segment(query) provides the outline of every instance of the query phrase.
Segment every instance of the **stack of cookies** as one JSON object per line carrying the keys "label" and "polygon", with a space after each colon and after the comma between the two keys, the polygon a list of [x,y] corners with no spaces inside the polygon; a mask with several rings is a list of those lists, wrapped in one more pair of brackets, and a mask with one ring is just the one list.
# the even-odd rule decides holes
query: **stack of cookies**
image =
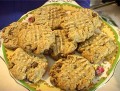
{"label": "stack of cookies", "polygon": [[[80,90],[78,91],[84,90],[89,88],[92,83],[92,81],[95,77],[95,70],[93,65],[98,63],[104,60],[105,57],[109,55],[116,49],[116,45],[113,39],[112,39],[106,34],[101,31],[102,25],[102,21],[99,17],[97,13],[89,9],[80,8],[72,9],[67,9],[62,5],[46,5],[48,6],[43,6],[31,12],[30,13],[31,17],[25,18],[28,19],[24,22],[17,21],[4,28],[2,32],[3,44],[6,48],[13,50],[14,52],[11,56],[9,62],[9,67],[10,71],[15,78],[19,80],[25,80],[30,82],[34,84],[40,81],[45,73],[49,64],[48,63],[46,58],[46,54],[56,60],[56,61],[53,65],[50,71],[50,80],[52,84],[61,89],[68,91],[75,91]],[[78,51],[80,55],[75,54],[75,51]]]}

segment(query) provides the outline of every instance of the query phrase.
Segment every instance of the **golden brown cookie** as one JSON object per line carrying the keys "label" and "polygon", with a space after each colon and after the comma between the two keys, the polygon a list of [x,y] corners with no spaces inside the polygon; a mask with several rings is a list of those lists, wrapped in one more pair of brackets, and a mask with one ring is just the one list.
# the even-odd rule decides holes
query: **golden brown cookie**
{"label": "golden brown cookie", "polygon": [[93,36],[93,38],[89,40],[88,41],[83,43],[79,45],[78,51],[82,53],[82,57],[83,56],[88,59],[91,63],[97,63],[103,60],[106,56],[110,54],[116,49],[116,45],[112,39],[105,34],[103,33],[98,34],[100,35]]}
{"label": "golden brown cookie", "polygon": [[21,30],[26,28],[27,24],[28,23],[14,22],[12,23],[8,26],[3,29],[2,32],[3,43],[6,48],[15,49],[18,47],[18,35]]}
{"label": "golden brown cookie", "polygon": [[61,19],[64,13],[63,12],[62,6],[60,5],[46,5],[48,6],[43,6],[35,10],[30,14],[32,14],[32,18],[34,18],[34,19],[33,23],[39,25],[40,24],[41,26],[41,24],[49,26],[52,30],[53,30],[59,27],[60,24],[62,19]]}
{"label": "golden brown cookie", "polygon": [[65,16],[64,14],[63,20],[61,24],[61,27],[68,32],[68,35],[69,39],[73,40],[77,42],[82,42],[84,41],[93,35],[96,29],[99,29],[97,28],[101,27],[101,21],[97,13],[89,9],[86,9],[83,8],[79,9],[78,11],[78,9],[70,11],[66,11]]}
{"label": "golden brown cookie", "polygon": [[94,35],[90,37],[90,38],[85,41],[78,44],[78,49],[77,49],[79,53],[82,53],[85,49],[86,47],[91,45],[95,40],[96,42],[95,38],[101,34],[94,34]]}
{"label": "golden brown cookie", "polygon": [[29,24],[27,27],[27,29],[22,29],[24,30],[20,31],[18,38],[19,44],[20,47],[27,51],[31,51],[35,53],[35,54],[39,54],[44,52],[45,50],[49,50],[50,46],[55,42],[55,36],[51,29],[49,27],[40,25]]}
{"label": "golden brown cookie", "polygon": [[54,30],[55,36],[55,42],[52,46],[51,49],[52,51],[51,56],[55,59],[59,59],[61,57],[65,57],[69,54],[73,53],[77,47],[77,43],[73,41],[68,39],[66,32],[63,30]]}
{"label": "golden brown cookie", "polygon": [[95,76],[95,71],[92,65],[88,60],[81,56],[75,55],[68,55],[66,59],[59,59],[52,67],[50,71],[50,76],[51,76],[50,80],[52,84],[64,90],[69,91],[71,91],[80,90],[78,91],[88,88],[91,83],[92,80]]}
{"label": "golden brown cookie", "polygon": [[31,54],[27,53],[20,48],[17,48],[11,56],[9,63],[9,67],[10,71],[15,78],[19,80],[24,80],[26,79],[31,82],[35,83],[39,81],[39,79],[40,81],[43,75],[46,71],[46,69],[48,65],[46,58],[42,55],[38,56],[40,57],[36,56],[35,56]]}

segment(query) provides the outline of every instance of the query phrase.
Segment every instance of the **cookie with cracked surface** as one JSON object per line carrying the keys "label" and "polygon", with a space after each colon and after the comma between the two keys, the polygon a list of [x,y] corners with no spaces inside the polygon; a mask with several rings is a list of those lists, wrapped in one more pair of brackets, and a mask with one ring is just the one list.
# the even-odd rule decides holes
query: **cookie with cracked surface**
{"label": "cookie with cracked surface", "polygon": [[18,47],[18,35],[21,30],[26,28],[27,27],[27,23],[15,22],[12,23],[8,26],[3,29],[2,30],[2,36],[1,36],[3,39],[3,44],[4,44],[6,48],[15,49]]}
{"label": "cookie with cracked surface", "polygon": [[24,80],[26,79],[31,82],[35,83],[39,81],[39,79],[40,81],[43,75],[46,71],[46,69],[48,65],[46,58],[42,55],[39,56],[39,57],[28,53],[23,50],[24,49],[18,48],[17,48],[11,56],[10,59],[9,69],[12,74],[16,79],[20,80]]}
{"label": "cookie with cracked surface", "polygon": [[113,40],[105,34],[104,33],[100,33],[100,34],[96,36],[92,36],[95,38],[91,40],[87,40],[90,41],[88,43],[84,43],[79,45],[78,51],[82,53],[82,57],[83,56],[87,59],[92,63],[97,63],[103,60],[106,56],[110,54],[116,49],[116,45],[114,41],[115,40]]}
{"label": "cookie with cracked surface", "polygon": [[77,49],[79,53],[82,53],[85,49],[86,47],[92,45],[90,44],[97,40],[94,39],[100,34],[94,34],[94,35],[90,37],[90,38],[85,41],[78,44],[78,49]]}
{"label": "cookie with cracked surface", "polygon": [[51,55],[53,58],[57,60],[58,59],[61,57],[65,57],[69,54],[73,53],[77,47],[77,43],[73,41],[68,39],[67,34],[64,30],[54,30],[55,36],[55,43],[53,44],[51,48],[52,52]]}
{"label": "cookie with cracked surface", "polygon": [[68,31],[68,36],[70,39],[75,41],[79,43],[79,42],[83,42],[84,41],[93,35],[96,29],[99,29],[97,28],[101,27],[101,21],[97,13],[89,9],[86,9],[82,8],[78,10],[79,9],[77,9],[73,11],[66,11],[66,13],[62,19],[64,20],[62,20],[63,22],[61,23],[61,27],[67,31]]}
{"label": "cookie with cracked surface", "polygon": [[50,28],[54,30],[54,29],[58,28],[60,24],[62,19],[61,18],[63,17],[64,13],[61,5],[49,5],[47,6],[43,6],[37,9],[32,12],[32,17],[34,17],[34,19],[33,23],[39,25],[40,24],[41,26],[41,24],[49,26]]}
{"label": "cookie with cracked surface", "polygon": [[95,72],[94,68],[90,62],[88,60],[81,56],[75,55],[68,55],[66,59],[60,59],[54,64],[50,70],[50,77],[51,75],[50,79],[51,83],[60,88],[64,90],[69,91],[82,90],[90,87],[88,86],[90,85],[92,80],[95,76]]}
{"label": "cookie with cracked surface", "polygon": [[45,50],[49,50],[50,46],[55,42],[55,36],[51,29],[48,27],[42,25],[38,25],[30,24],[27,26],[27,29],[22,29],[24,30],[20,31],[18,38],[19,40],[18,39],[19,43],[19,46],[23,48],[23,49],[27,51],[31,51],[35,53],[36,54],[44,53]]}

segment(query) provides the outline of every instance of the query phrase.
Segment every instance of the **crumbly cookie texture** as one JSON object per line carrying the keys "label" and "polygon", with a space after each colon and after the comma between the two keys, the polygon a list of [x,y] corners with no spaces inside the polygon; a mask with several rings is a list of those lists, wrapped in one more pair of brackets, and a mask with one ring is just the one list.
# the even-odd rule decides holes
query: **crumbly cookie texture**
{"label": "crumbly cookie texture", "polygon": [[104,33],[100,33],[100,34],[94,36],[88,40],[86,41],[88,42],[84,42],[79,45],[78,52],[80,52],[83,54],[81,55],[88,59],[91,63],[97,63],[103,60],[106,56],[110,54],[116,49],[116,45],[114,41],[109,37],[105,34]]}
{"label": "crumbly cookie texture", "polygon": [[36,56],[35,56],[31,54],[26,53],[23,49],[19,48],[17,48],[11,56],[9,63],[9,67],[10,71],[15,78],[19,80],[26,80],[26,79],[31,82],[36,83],[40,80],[41,80],[41,79],[43,75],[46,71],[48,64],[46,58],[42,55],[38,56],[40,57]]}
{"label": "crumbly cookie texture", "polygon": [[18,47],[18,38],[17,38],[20,31],[24,28],[24,30],[27,26],[26,27],[27,23],[15,22],[14,22],[12,23],[8,26],[3,29],[2,28],[2,32],[3,44],[4,44],[6,48],[15,49]]}
{"label": "crumbly cookie texture", "polygon": [[[68,10],[70,9],[64,9],[64,6],[58,5],[50,5],[48,6],[43,6],[31,12],[32,17],[31,17],[27,20],[31,23],[23,23],[17,22],[12,24],[4,29],[6,31],[4,32],[3,33],[4,45],[8,48],[12,49],[16,49],[18,47],[22,47],[24,50],[31,51],[37,54],[44,53],[44,51],[48,50],[55,41],[55,36],[53,32],[51,32],[56,30],[54,29],[63,30],[66,32],[67,32],[65,36],[67,36],[67,40],[74,41],[75,43],[82,42],[91,37],[96,29],[101,26],[101,22],[97,14],[91,10],[82,8],[80,9]],[[69,52],[61,48],[64,52],[62,53],[67,52],[64,54],[68,54],[72,51]],[[66,46],[70,45],[74,50],[74,44],[72,47],[71,44],[66,45],[66,39],[65,41],[65,47]],[[84,16],[82,15],[85,13],[86,13]],[[69,42],[70,43],[72,43],[73,42]],[[54,54],[57,55],[59,54]],[[60,39],[62,39],[61,37]],[[60,44],[59,46],[61,46]]]}
{"label": "crumbly cookie texture", "polygon": [[85,49],[86,47],[92,45],[90,44],[96,41],[95,38],[101,34],[99,33],[100,34],[95,34],[85,41],[78,44],[78,50],[77,48],[78,52],[82,53]]}
{"label": "crumbly cookie texture", "polygon": [[55,36],[55,42],[52,46],[51,49],[52,51],[51,56],[55,59],[57,60],[58,59],[61,57],[65,57],[69,54],[74,52],[77,47],[77,43],[73,41],[68,39],[67,34],[64,30],[54,30]]}
{"label": "crumbly cookie texture", "polygon": [[39,54],[44,52],[45,50],[49,50],[50,46],[55,42],[55,36],[51,29],[48,27],[40,25],[29,24],[27,27],[27,29],[23,29],[22,32],[21,30],[18,37],[19,41],[18,39],[19,43],[19,46],[23,48],[25,50],[34,52],[35,54]]}
{"label": "crumbly cookie texture", "polygon": [[79,9],[77,9],[73,11],[66,11],[66,12],[63,18],[63,22],[61,23],[61,27],[67,31],[68,31],[68,36],[70,39],[75,41],[79,43],[80,42],[82,42],[89,38],[94,34],[95,30],[99,28],[100,26],[101,28],[101,21],[97,13],[89,9],[86,9],[82,8],[78,10]]}
{"label": "crumbly cookie texture", "polygon": [[63,16],[64,14],[63,10],[61,5],[50,5],[48,6],[43,6],[37,9],[32,12],[32,17],[34,17],[35,21],[33,23],[38,25],[38,24],[42,25],[41,24],[49,26],[52,30],[53,30],[59,27],[60,24]]}
{"label": "crumbly cookie texture", "polygon": [[50,79],[51,83],[58,87],[59,87],[64,90],[69,91],[71,91],[80,90],[78,91],[88,88],[91,83],[91,81],[95,76],[95,71],[92,65],[88,60],[81,56],[75,55],[68,55],[66,59],[59,59],[52,67],[50,71],[50,75],[51,77]]}

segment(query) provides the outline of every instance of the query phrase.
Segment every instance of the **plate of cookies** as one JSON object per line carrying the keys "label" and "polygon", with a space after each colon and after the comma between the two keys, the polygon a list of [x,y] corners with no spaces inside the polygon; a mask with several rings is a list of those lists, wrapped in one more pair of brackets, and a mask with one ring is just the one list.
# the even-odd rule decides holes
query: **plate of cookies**
{"label": "plate of cookies", "polygon": [[58,3],[52,2],[46,3],[46,4],[25,14],[17,21],[12,23],[8,26],[2,29],[1,37],[2,39],[1,49],[2,53],[1,55],[3,58],[5,63],[9,70],[11,77],[19,84],[26,88],[30,91],[94,91],[106,84],[114,74],[115,69],[120,58],[120,39],[118,31],[111,25],[106,22],[100,17],[98,13],[90,9],[84,8],[78,5],[74,1],[73,3],[63,2]]}

